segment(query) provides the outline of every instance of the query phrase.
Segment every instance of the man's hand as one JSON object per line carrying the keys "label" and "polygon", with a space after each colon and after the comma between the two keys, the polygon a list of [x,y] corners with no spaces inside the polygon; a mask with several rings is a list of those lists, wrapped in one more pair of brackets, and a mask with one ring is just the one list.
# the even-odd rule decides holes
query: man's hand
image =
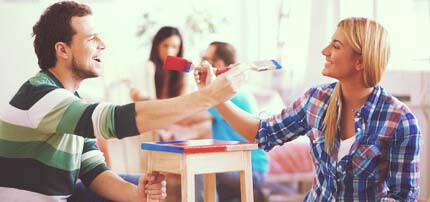
{"label": "man's hand", "polygon": [[140,177],[138,187],[138,200],[136,201],[143,202],[147,202],[147,197],[151,200],[158,200],[158,201],[163,199],[167,197],[166,190],[166,185],[165,176],[157,172],[153,172]]}
{"label": "man's hand", "polygon": [[237,64],[229,66],[230,70],[216,77],[215,76],[213,69],[207,62],[203,62],[201,66],[195,69],[195,73],[194,74],[196,82],[201,90],[208,95],[204,97],[210,98],[213,105],[216,105],[223,102],[227,101],[235,95],[241,86],[245,79],[245,73],[250,69],[242,65]]}
{"label": "man's hand", "polygon": [[135,101],[140,101],[142,100],[142,96],[140,94],[139,90],[138,90],[134,88],[130,88],[129,93],[130,98],[134,101],[137,102]]}

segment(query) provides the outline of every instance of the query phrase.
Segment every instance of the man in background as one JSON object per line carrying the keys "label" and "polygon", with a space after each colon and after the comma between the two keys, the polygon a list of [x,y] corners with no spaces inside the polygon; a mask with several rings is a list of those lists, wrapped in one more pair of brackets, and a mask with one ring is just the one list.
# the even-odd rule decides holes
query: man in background
{"label": "man in background", "polygon": [[[215,68],[222,68],[237,63],[236,50],[232,45],[224,42],[212,42],[205,51],[202,59],[207,61]],[[227,173],[220,173],[216,174],[217,190],[219,202],[233,202],[240,201],[241,192],[240,189],[240,172],[229,172]],[[263,150],[259,149],[251,152],[253,183],[254,201],[262,202],[264,199],[262,188],[265,176],[268,170],[268,156]],[[247,142],[247,140],[236,132],[229,125],[215,109],[211,108],[209,111],[213,118],[212,125],[212,133],[213,139],[223,140],[240,141]],[[243,87],[231,100],[231,102],[240,108],[252,114],[255,114],[257,109],[255,98],[250,91]]]}

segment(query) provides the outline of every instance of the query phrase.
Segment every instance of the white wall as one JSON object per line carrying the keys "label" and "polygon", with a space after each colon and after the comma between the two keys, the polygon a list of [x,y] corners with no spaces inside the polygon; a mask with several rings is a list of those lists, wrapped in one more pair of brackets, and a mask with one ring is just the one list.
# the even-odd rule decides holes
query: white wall
{"label": "white wall", "polygon": [[31,29],[36,20],[35,20],[44,8],[44,6],[37,4],[32,4],[22,3],[18,4],[0,3],[0,26],[2,30],[0,33],[0,67],[2,74],[0,81],[0,107],[9,101],[11,96],[15,93],[18,87],[30,76],[34,74],[38,70],[36,57],[32,47]]}
{"label": "white wall", "polygon": [[[134,66],[142,64],[149,56],[149,45],[144,46],[142,39],[135,36],[142,21],[142,14],[149,11],[152,16],[157,18],[157,23],[155,31],[161,26],[167,25],[179,27],[185,39],[185,57],[198,61],[202,50],[213,40],[222,40],[231,42],[238,47],[239,57],[243,57],[241,49],[247,47],[237,43],[243,33],[232,30],[231,26],[240,31],[243,24],[248,23],[241,13],[240,6],[241,1],[230,2],[226,0],[215,2],[209,1],[199,6],[204,8],[211,7],[214,14],[221,14],[230,20],[223,31],[215,36],[208,36],[192,47],[189,39],[192,33],[184,27],[186,16],[202,9],[195,8],[201,1],[190,0],[180,1],[169,0],[157,1],[149,1],[131,0],[127,1],[105,0],[98,1],[81,1],[91,6],[104,41],[107,46],[103,56],[105,66],[103,77],[84,81],[80,91],[85,95],[90,95],[96,99],[103,99],[104,87],[114,81],[128,76],[129,69]],[[0,53],[1,57],[0,67],[4,75],[0,82],[0,108],[4,107],[22,83],[31,76],[38,72],[37,59],[32,46],[32,27],[46,7],[56,1],[41,0],[39,1],[0,1],[0,26],[2,30],[0,34]]]}
{"label": "white wall", "polygon": [[[277,54],[273,31],[272,20],[276,21],[276,7],[259,0],[240,0],[200,1],[194,0],[180,1],[166,0],[162,1],[136,0],[130,1],[108,0],[97,1],[83,1],[91,6],[102,30],[102,36],[108,46],[105,52],[105,73],[104,77],[87,81],[82,85],[82,90],[96,99],[103,99],[104,93],[104,87],[114,80],[126,77],[128,68],[135,65],[148,58],[149,47],[142,47],[141,42],[135,35],[140,24],[141,16],[145,11],[159,12],[159,22],[164,25],[182,26],[184,17],[188,11],[193,11],[196,5],[209,8],[216,14],[226,16],[230,23],[219,34],[207,37],[192,49],[186,49],[186,57],[198,61],[200,51],[212,40],[221,40],[230,42],[237,46],[240,61],[254,61]],[[294,89],[288,97],[292,100],[309,87],[332,80],[322,77],[320,72],[324,62],[321,50],[329,41],[339,17],[338,8],[339,0],[297,1],[288,1],[294,3],[301,2],[291,15],[292,21],[288,32],[295,40],[290,42],[284,53],[288,59],[285,64],[293,63],[295,69],[304,69],[300,73],[295,75],[294,84],[281,80],[281,85],[294,85]],[[48,0],[30,1],[0,1],[0,69],[3,75],[0,81],[0,109],[6,104],[23,82],[38,71],[37,61],[32,46],[31,29],[34,24],[44,9],[53,2]],[[429,132],[423,131],[426,143],[422,153],[427,154],[421,158],[422,164],[427,166],[420,169],[425,177],[421,183],[422,188],[421,197],[430,198],[429,159]],[[418,93],[413,89],[418,89],[417,83],[399,85],[394,77],[390,88],[397,92],[404,90]],[[424,115],[417,111],[422,129],[430,124],[423,119]],[[411,76],[401,81],[416,81],[417,77]],[[269,78],[266,72],[255,76],[259,78]],[[183,35],[189,35],[189,30],[182,30]]]}

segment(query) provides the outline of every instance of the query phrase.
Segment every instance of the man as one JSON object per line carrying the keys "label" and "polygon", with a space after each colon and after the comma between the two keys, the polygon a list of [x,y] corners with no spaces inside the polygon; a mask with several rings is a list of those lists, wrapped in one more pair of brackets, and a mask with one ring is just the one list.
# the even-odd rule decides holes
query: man
{"label": "man", "polygon": [[167,126],[195,113],[225,101],[233,96],[242,77],[242,70],[236,69],[224,77],[220,77],[211,85],[188,95],[170,99],[139,102],[118,106],[103,103],[89,104],[82,100],[77,92],[80,84],[84,79],[99,76],[102,65],[102,54],[105,46],[91,20],[92,12],[88,6],[70,1],[56,3],[47,8],[33,28],[34,46],[41,71],[22,85],[3,113],[0,122],[0,201],[64,201],[68,200],[83,201],[93,201],[97,199],[82,199],[80,191],[76,192],[75,185],[78,178],[101,198],[116,201],[146,201],[146,197],[157,200],[165,197],[165,185],[164,176],[155,173],[139,179],[137,186],[124,180],[107,168],[102,154],[96,145],[94,137],[113,138],[123,138],[139,134],[146,131]]}
{"label": "man", "polygon": [[[236,49],[231,45],[224,42],[212,42],[205,52],[202,59],[207,61],[215,68],[219,68],[226,67],[237,62],[236,59]],[[239,172],[231,172],[229,173],[220,173],[216,175],[218,197],[219,201],[226,202],[240,201],[241,192],[240,189],[240,176]],[[253,176],[254,201],[264,201],[262,190],[262,186],[264,182],[264,177],[268,170],[268,159],[267,155],[263,150],[259,149],[260,150],[253,150],[251,153]],[[225,140],[243,141],[246,142],[247,140],[236,132],[229,125],[215,109],[211,108],[209,111],[213,118],[212,125],[212,134],[214,139]],[[243,88],[236,96],[231,99],[231,102],[240,108],[252,114],[256,114],[256,104],[254,96],[250,92]]]}

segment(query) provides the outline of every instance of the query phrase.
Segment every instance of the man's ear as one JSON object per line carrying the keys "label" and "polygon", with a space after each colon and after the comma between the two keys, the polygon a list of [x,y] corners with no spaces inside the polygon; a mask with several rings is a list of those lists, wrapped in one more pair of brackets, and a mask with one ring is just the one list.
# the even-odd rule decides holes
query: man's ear
{"label": "man's ear", "polygon": [[215,67],[221,68],[219,67],[223,68],[221,67],[226,67],[226,65],[224,61],[220,59],[216,59],[216,60],[213,65]]}
{"label": "man's ear", "polygon": [[358,71],[360,71],[364,69],[363,58],[363,57],[364,56],[360,55],[356,57],[355,65],[355,69]]}
{"label": "man's ear", "polygon": [[55,53],[56,51],[56,56],[60,58],[67,59],[69,58],[69,54],[70,52],[68,48],[67,44],[66,44],[63,42],[58,42],[54,45]]}

